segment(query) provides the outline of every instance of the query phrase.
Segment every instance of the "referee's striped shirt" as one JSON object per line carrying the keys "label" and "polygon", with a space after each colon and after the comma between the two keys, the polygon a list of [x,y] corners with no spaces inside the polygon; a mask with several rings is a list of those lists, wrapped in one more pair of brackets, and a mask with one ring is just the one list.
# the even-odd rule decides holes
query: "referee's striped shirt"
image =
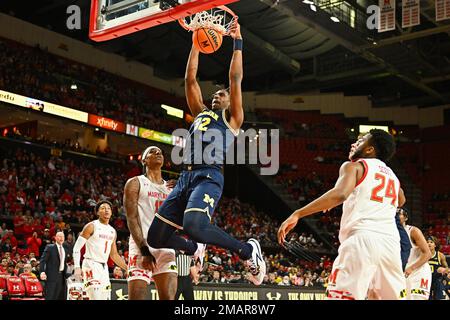
{"label": "referee's striped shirt", "polygon": [[176,263],[178,271],[178,276],[189,276],[190,274],[190,268],[193,264],[193,261],[192,256],[183,254],[178,252],[177,251],[176,259]]}

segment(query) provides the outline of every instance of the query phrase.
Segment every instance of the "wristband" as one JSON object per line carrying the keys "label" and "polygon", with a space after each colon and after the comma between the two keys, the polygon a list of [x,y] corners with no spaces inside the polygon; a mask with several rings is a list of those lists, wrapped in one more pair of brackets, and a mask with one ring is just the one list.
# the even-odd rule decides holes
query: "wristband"
{"label": "wristband", "polygon": [[242,52],[243,48],[243,39],[234,39],[234,50],[241,50]]}
{"label": "wristband", "polygon": [[140,249],[142,257],[143,256],[151,256],[151,254],[148,247],[146,246],[142,246]]}

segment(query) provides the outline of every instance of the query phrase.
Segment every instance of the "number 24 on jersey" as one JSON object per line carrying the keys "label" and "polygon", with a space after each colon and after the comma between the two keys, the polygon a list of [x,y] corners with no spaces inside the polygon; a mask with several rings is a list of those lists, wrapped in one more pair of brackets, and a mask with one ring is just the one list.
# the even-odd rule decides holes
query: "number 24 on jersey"
{"label": "number 24 on jersey", "polygon": [[371,194],[371,200],[382,203],[384,202],[384,198],[388,198],[392,199],[391,201],[391,205],[395,205],[397,200],[397,194],[394,179],[391,179],[380,173],[375,173],[375,179],[380,181],[379,185],[373,188]]}

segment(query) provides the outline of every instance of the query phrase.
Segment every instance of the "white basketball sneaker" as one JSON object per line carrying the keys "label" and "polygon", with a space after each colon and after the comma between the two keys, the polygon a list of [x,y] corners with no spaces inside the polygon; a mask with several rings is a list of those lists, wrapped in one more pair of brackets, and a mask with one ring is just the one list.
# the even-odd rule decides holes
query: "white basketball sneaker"
{"label": "white basketball sneaker", "polygon": [[247,264],[250,270],[250,274],[248,279],[256,285],[260,285],[263,281],[264,277],[266,273],[266,265],[264,260],[259,242],[255,239],[251,238],[247,242],[253,247],[252,256],[248,261],[247,259]]}
{"label": "white basketball sneaker", "polygon": [[[201,272],[203,268],[203,264],[206,251],[206,244],[198,243],[197,242],[198,247],[193,256],[195,266],[197,267],[199,273],[200,272]],[[198,265],[198,262],[200,262],[200,265]]]}

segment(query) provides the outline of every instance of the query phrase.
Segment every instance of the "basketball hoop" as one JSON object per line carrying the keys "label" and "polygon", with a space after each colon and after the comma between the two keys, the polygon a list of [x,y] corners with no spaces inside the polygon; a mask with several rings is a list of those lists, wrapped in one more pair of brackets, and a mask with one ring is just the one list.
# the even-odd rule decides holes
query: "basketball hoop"
{"label": "basketball hoop", "polygon": [[238,17],[232,10],[225,6],[219,6],[214,8],[204,11],[182,18],[178,20],[181,26],[185,29],[189,31],[194,31],[201,28],[212,29],[224,35],[229,35],[231,28],[237,21]]}

